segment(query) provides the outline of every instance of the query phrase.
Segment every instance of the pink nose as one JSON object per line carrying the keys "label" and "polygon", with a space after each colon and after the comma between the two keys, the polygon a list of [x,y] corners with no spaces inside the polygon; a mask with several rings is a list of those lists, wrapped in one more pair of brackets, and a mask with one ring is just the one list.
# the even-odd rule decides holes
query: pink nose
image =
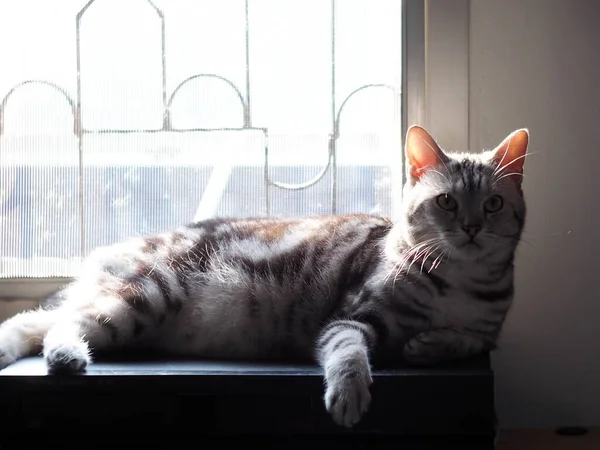
{"label": "pink nose", "polygon": [[474,238],[481,230],[481,226],[479,225],[466,225],[462,226],[462,228],[469,237]]}

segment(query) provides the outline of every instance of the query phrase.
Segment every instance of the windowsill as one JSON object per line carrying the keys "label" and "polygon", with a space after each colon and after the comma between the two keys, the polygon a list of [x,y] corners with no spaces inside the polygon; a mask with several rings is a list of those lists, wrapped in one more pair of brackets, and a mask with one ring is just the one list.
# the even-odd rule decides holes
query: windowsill
{"label": "windowsill", "polygon": [[[322,372],[318,367],[310,363],[261,361],[255,362],[246,361],[202,360],[186,358],[154,357],[148,354],[132,353],[100,357],[88,367],[86,373],[78,376],[142,376],[165,375],[227,375],[246,376],[258,374],[267,376],[292,375],[322,378]],[[401,362],[375,366],[373,374],[374,378],[383,377],[424,376],[474,376],[491,375],[490,364],[488,354],[477,358],[429,368],[421,368],[411,367]],[[23,358],[0,371],[0,376],[31,376],[38,377],[47,375],[46,366],[41,356]],[[68,383],[65,378],[60,378],[60,384]],[[47,380],[54,379],[48,376]],[[51,383],[45,380],[44,384]]]}
{"label": "windowsill", "polygon": [[54,293],[73,279],[62,277],[32,277],[30,278],[0,278],[0,322],[3,321],[17,313],[37,306],[41,300]]}
{"label": "windowsill", "polygon": [[212,361],[128,359],[99,360],[90,366],[86,374],[77,376],[47,376],[44,362],[40,356],[21,360],[0,372],[0,417],[7,430],[14,430],[32,437],[56,430],[57,423],[77,423],[79,435],[95,436],[100,428],[104,434],[155,432],[171,436],[192,431],[200,436],[205,433],[229,436],[249,433],[254,435],[293,434],[311,435],[340,434],[379,436],[448,435],[452,439],[480,439],[492,443],[494,434],[493,377],[488,356],[435,368],[419,369],[399,365],[373,370],[372,400],[368,412],[352,432],[334,424],[323,405],[323,372],[314,365],[287,363],[283,364]]}

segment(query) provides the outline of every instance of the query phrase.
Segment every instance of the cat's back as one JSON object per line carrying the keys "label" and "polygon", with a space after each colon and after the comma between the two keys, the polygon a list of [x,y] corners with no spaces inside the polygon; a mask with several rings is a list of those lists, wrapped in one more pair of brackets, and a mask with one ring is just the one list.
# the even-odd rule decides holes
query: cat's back
{"label": "cat's back", "polygon": [[279,242],[287,238],[294,237],[323,238],[332,237],[340,231],[346,231],[355,233],[361,230],[367,230],[379,227],[388,227],[391,223],[387,218],[368,214],[335,214],[331,215],[289,216],[228,217],[209,219],[184,225],[184,227],[193,230],[200,230],[218,241],[230,241],[234,239],[242,240],[249,239],[256,239],[268,242]]}
{"label": "cat's back", "polygon": [[[377,263],[372,259],[380,254],[381,244],[391,225],[387,219],[368,215],[325,215],[299,218],[290,217],[222,219],[188,225],[189,228],[197,232],[196,242],[192,251],[199,264],[189,270],[191,276],[199,280],[200,290],[215,289],[214,295],[227,292],[228,287],[240,286],[257,291],[252,294],[260,299],[275,295],[290,298],[312,294],[318,296],[327,289],[335,297],[337,288],[344,289],[343,282],[348,276],[365,270],[368,263]],[[202,297],[201,292],[191,297]]]}
{"label": "cat's back", "polygon": [[297,352],[312,351],[314,340],[320,326],[335,312],[347,291],[361,284],[378,265],[382,254],[382,243],[392,225],[386,218],[355,214],[297,217],[218,218],[193,223],[156,235],[140,237],[99,250],[90,258],[96,270],[120,278],[119,284],[127,286],[132,282],[151,287],[158,297],[152,301],[157,305],[167,304],[167,313],[156,335],[165,350],[208,355],[249,356],[264,356],[292,349]]}
{"label": "cat's back", "polygon": [[262,217],[213,219],[190,224],[186,226],[192,233],[196,232],[198,241],[205,241],[206,245],[216,248],[232,257],[238,256],[247,257],[257,261],[275,256],[279,253],[286,254],[288,261],[293,261],[295,255],[302,256],[308,250],[315,250],[325,248],[343,250],[344,247],[367,242],[372,239],[380,237],[392,224],[385,218],[363,214],[340,214],[338,215],[319,215],[303,217]]}
{"label": "cat's back", "polygon": [[[188,272],[189,301],[174,330],[188,330],[187,337],[189,345],[198,346],[198,353],[235,356],[274,356],[289,352],[299,354],[312,352],[316,335],[320,327],[334,312],[352,285],[361,282],[378,263],[377,259],[381,253],[380,244],[390,225],[386,219],[365,215],[334,215],[297,218],[264,218],[224,219],[190,225],[207,236],[202,248],[208,248],[202,268]],[[181,348],[182,339],[173,340],[175,348]],[[207,330],[196,331],[193,339],[190,330]]]}
{"label": "cat's back", "polygon": [[[106,246],[96,248],[86,260],[86,269],[99,268],[124,277],[128,271],[140,268],[135,264],[154,263],[168,260],[174,269],[187,270],[207,271],[205,264],[211,261],[242,260],[248,263],[262,261],[285,254],[287,262],[293,262],[296,256],[305,256],[308,250],[318,251],[326,248],[339,250],[383,236],[392,225],[387,218],[364,214],[340,214],[336,215],[319,215],[300,217],[274,217],[216,218],[190,223],[155,234],[134,237]],[[83,276],[87,270],[82,270]]]}

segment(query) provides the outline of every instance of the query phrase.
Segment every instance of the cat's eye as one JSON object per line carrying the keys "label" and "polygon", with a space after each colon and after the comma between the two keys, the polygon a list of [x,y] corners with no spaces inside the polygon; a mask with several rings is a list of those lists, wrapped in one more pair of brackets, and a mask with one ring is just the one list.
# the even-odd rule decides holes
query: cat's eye
{"label": "cat's eye", "polygon": [[490,197],[484,202],[484,210],[489,213],[493,213],[499,211],[503,206],[503,198],[498,195],[494,195]]}
{"label": "cat's eye", "polygon": [[436,197],[436,201],[438,206],[442,209],[446,211],[453,211],[457,209],[458,205],[456,201],[453,197],[448,194],[441,194]]}

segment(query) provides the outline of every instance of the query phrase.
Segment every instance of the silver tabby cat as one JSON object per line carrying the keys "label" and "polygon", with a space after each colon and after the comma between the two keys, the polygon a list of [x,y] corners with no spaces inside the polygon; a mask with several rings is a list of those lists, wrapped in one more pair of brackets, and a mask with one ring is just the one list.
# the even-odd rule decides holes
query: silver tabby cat
{"label": "silver tabby cat", "polygon": [[493,349],[513,296],[513,259],[524,226],[526,209],[521,187],[523,166],[528,144],[528,130],[515,130],[494,150],[476,154],[451,154],[443,152],[426,130],[413,125],[407,132],[405,144],[407,179],[403,195],[403,213],[398,223],[369,215],[341,215],[295,218],[223,218],[194,223],[160,234],[140,237],[95,250],[87,259],[80,275],[61,292],[62,300],[57,306],[23,312],[0,324],[0,369],[27,355],[42,352],[50,373],[84,371],[94,351],[143,348],[196,357],[245,358],[312,357],[323,366],[325,381],[325,406],[337,424],[354,426],[369,407],[372,358],[403,358],[413,364],[430,364],[469,356]]}

